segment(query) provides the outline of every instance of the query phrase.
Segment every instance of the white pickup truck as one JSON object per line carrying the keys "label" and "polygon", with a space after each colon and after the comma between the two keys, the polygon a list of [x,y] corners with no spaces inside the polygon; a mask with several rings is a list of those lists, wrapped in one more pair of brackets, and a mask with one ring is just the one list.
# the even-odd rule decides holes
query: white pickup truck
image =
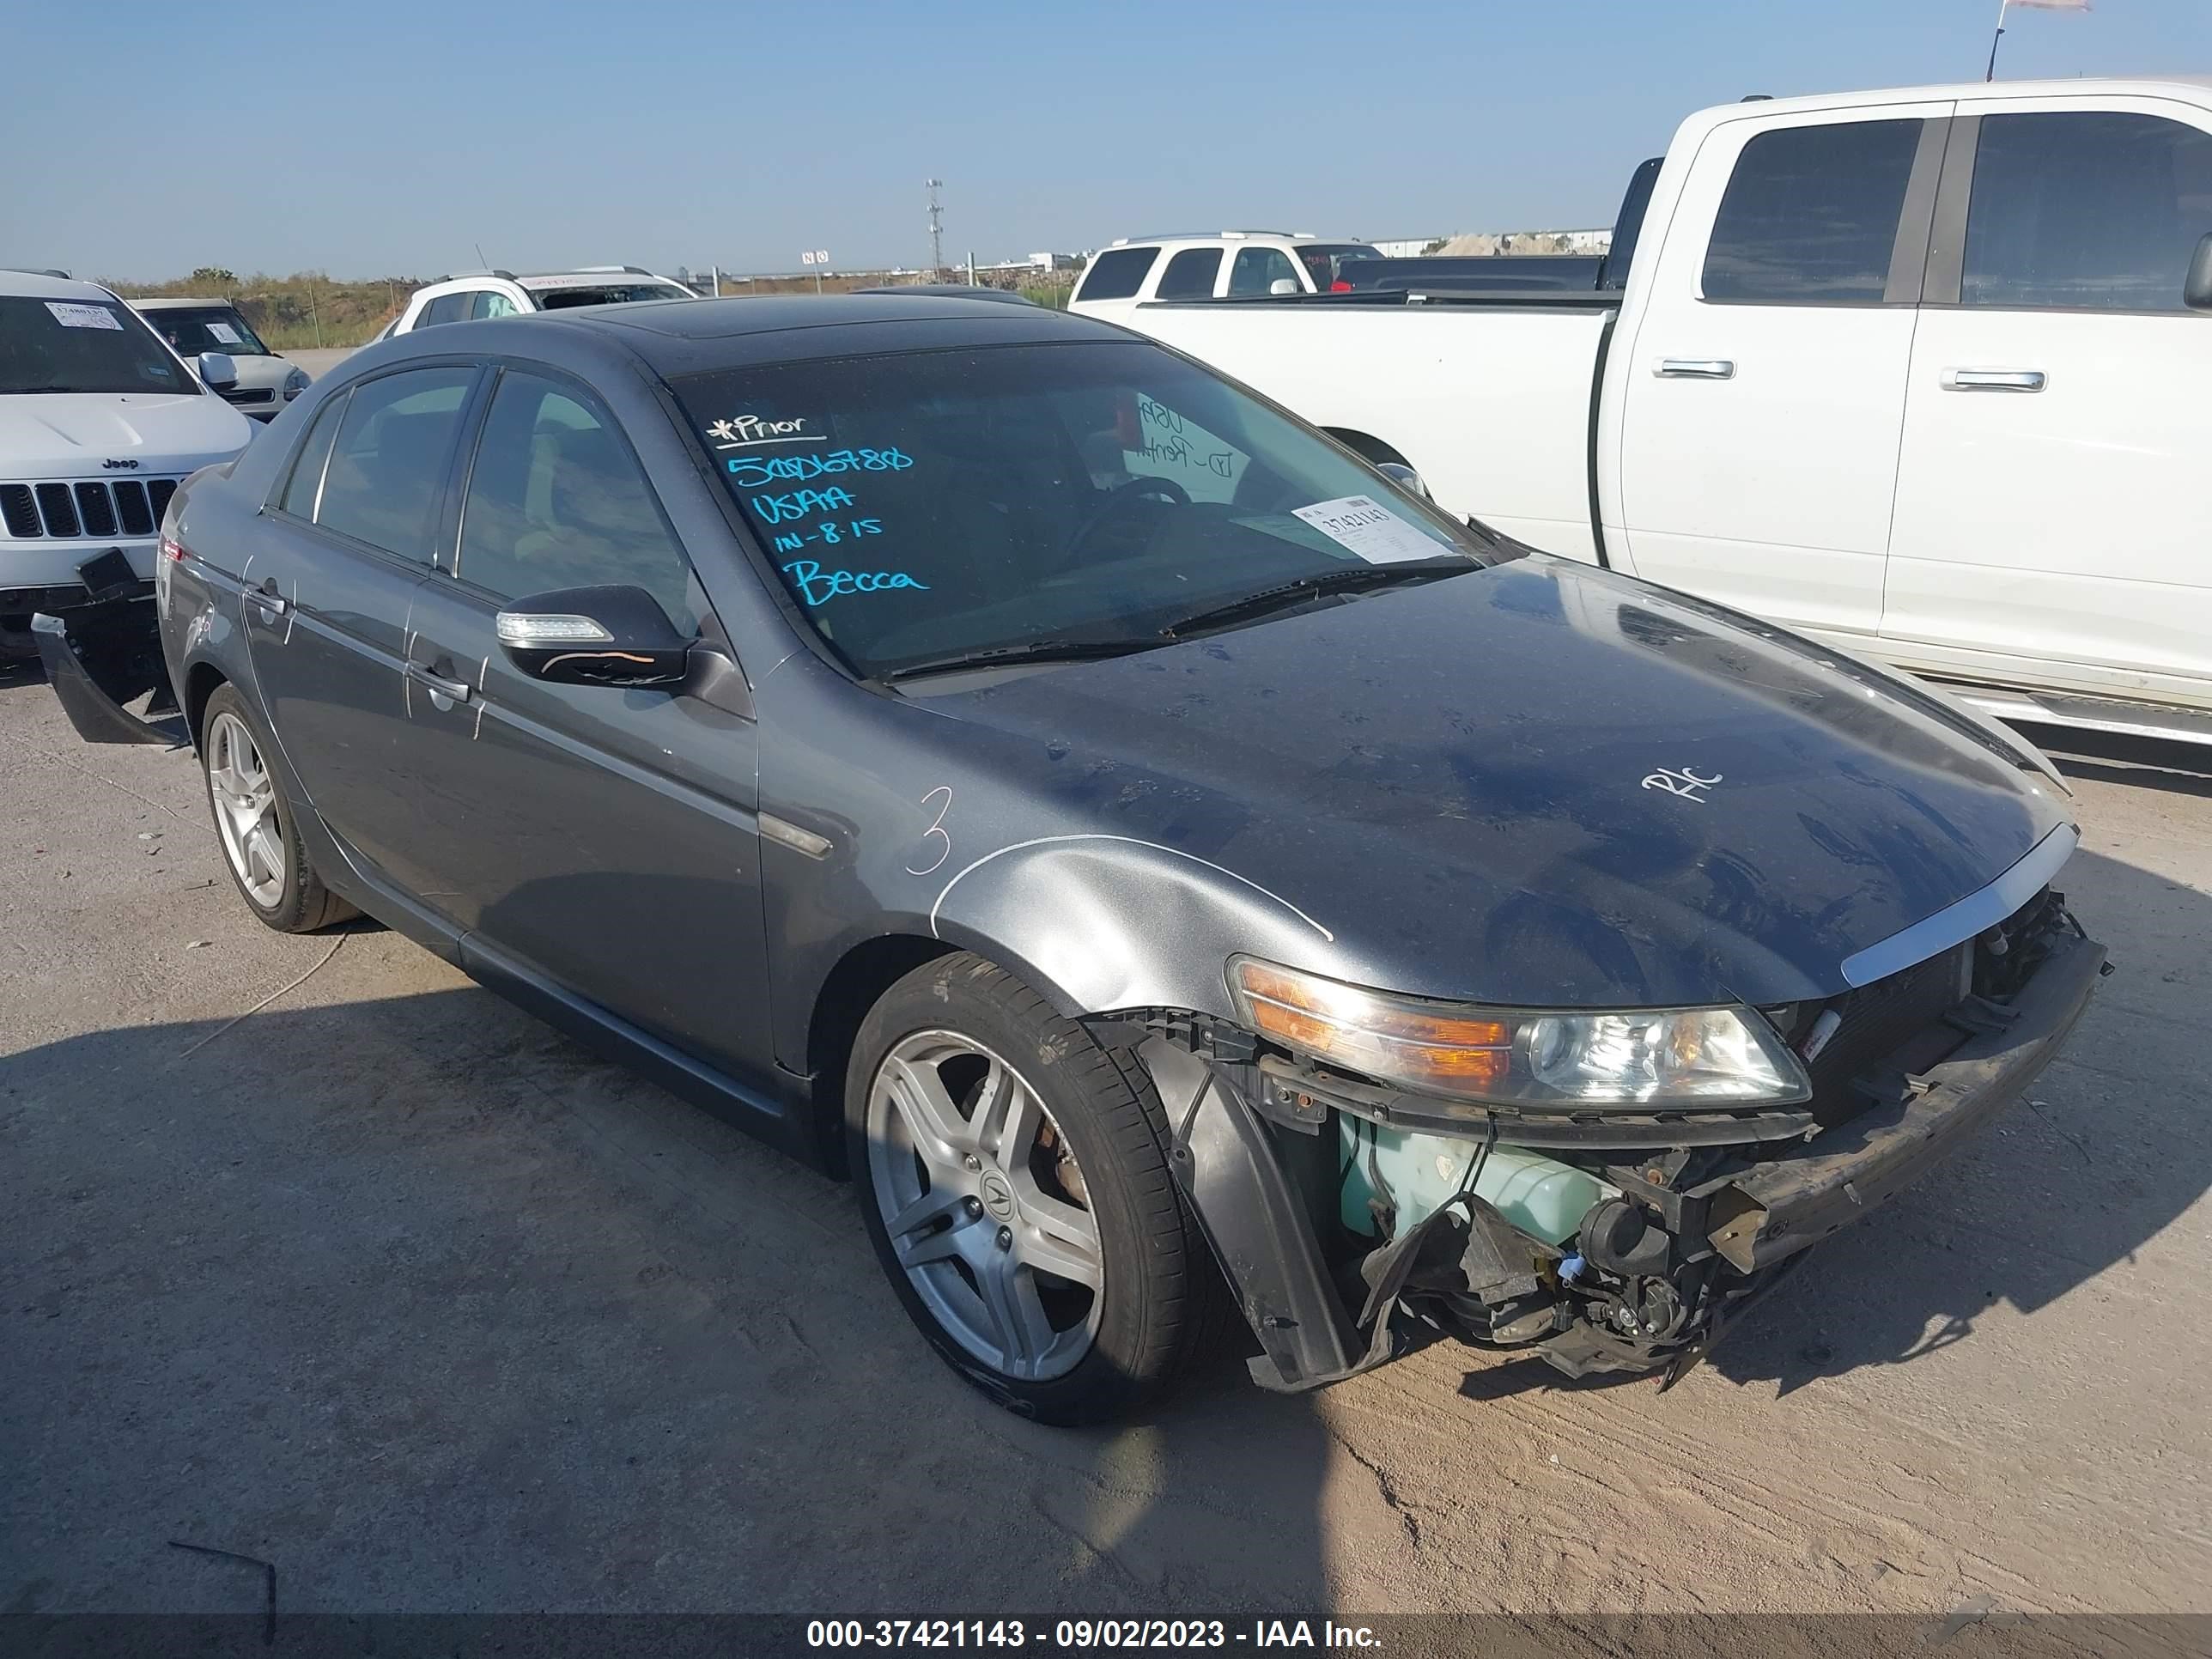
{"label": "white pickup truck", "polygon": [[1942,682],[1991,714],[2212,742],[2212,79],[1992,83],[1747,102],[1696,113],[1632,184],[1599,290],[1584,295],[1351,294],[1142,305],[1127,325],[1224,369],[1374,459],[1413,466],[1438,502],[1534,546],[1695,592]]}

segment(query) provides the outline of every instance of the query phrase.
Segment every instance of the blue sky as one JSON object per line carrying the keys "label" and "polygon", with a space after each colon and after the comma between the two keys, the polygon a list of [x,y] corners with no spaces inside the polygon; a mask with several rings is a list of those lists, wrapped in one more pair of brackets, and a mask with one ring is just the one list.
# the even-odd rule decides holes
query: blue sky
{"label": "blue sky", "polygon": [[[1086,247],[1128,232],[1249,223],[1372,237],[1608,223],[1626,175],[1692,108],[1741,96],[1979,78],[1996,0],[1654,0],[1508,4],[1426,0],[1079,4],[919,0],[911,4],[576,0],[350,5],[122,1],[105,9],[9,0],[0,55],[37,71],[11,76],[0,119],[0,264],[59,264],[85,274],[155,279],[215,263],[246,271],[431,275],[489,260],[521,270],[589,261],[789,270],[810,246],[853,266],[927,258],[924,177],[942,177],[947,258]],[[2099,0],[2092,15],[2015,11],[1999,68],[2003,76],[2212,70],[2212,7],[2203,0]]]}

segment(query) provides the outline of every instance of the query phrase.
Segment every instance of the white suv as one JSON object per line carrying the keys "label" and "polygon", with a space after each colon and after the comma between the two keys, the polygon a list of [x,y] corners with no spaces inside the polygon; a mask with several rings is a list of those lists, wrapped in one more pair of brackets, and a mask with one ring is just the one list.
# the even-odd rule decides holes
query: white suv
{"label": "white suv", "polygon": [[1320,240],[1312,234],[1255,230],[1225,230],[1217,233],[1121,238],[1093,257],[1068,308],[1119,322],[1147,301],[1349,290],[1340,269],[1347,261],[1382,258],[1375,247],[1352,240]]}
{"label": "white suv", "polygon": [[151,640],[151,608],[135,602],[150,594],[162,511],[182,479],[201,467],[234,459],[258,428],[217,393],[236,386],[237,368],[227,353],[182,358],[112,290],[90,283],[8,270],[0,273],[0,658],[36,655],[30,617],[40,611],[74,613],[104,604],[144,614],[139,632]]}
{"label": "white suv", "polygon": [[404,334],[422,326],[583,306],[696,297],[690,289],[637,266],[596,266],[556,273],[517,275],[504,269],[461,274],[416,290],[399,319],[379,338]]}

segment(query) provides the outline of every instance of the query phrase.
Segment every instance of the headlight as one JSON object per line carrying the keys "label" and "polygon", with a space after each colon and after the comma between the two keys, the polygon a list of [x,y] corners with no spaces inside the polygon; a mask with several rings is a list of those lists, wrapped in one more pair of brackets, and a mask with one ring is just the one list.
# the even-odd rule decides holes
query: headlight
{"label": "headlight", "polygon": [[304,370],[295,368],[288,374],[283,386],[283,395],[284,401],[290,402],[310,386],[311,379]]}
{"label": "headlight", "polygon": [[1810,1097],[1809,1085],[1796,1058],[1761,1015],[1737,1007],[1610,1012],[1540,1012],[1480,1008],[1368,990],[1249,958],[1237,957],[1230,963],[1229,986],[1241,1016],[1252,1030],[1292,1048],[1406,1087],[1492,1103],[1560,1109],[1607,1105],[1651,1109],[1798,1103]]}

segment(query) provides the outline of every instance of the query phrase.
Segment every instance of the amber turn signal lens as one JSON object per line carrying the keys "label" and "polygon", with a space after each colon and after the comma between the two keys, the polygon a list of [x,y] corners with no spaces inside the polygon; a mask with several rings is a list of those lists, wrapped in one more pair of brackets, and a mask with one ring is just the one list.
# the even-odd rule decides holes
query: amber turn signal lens
{"label": "amber turn signal lens", "polygon": [[1244,959],[1232,969],[1232,982],[1255,1030],[1290,1045],[1382,1077],[1465,1092],[1502,1082],[1509,1070],[1510,1031],[1503,1022],[1431,1012],[1405,999],[1388,999],[1351,987]]}

